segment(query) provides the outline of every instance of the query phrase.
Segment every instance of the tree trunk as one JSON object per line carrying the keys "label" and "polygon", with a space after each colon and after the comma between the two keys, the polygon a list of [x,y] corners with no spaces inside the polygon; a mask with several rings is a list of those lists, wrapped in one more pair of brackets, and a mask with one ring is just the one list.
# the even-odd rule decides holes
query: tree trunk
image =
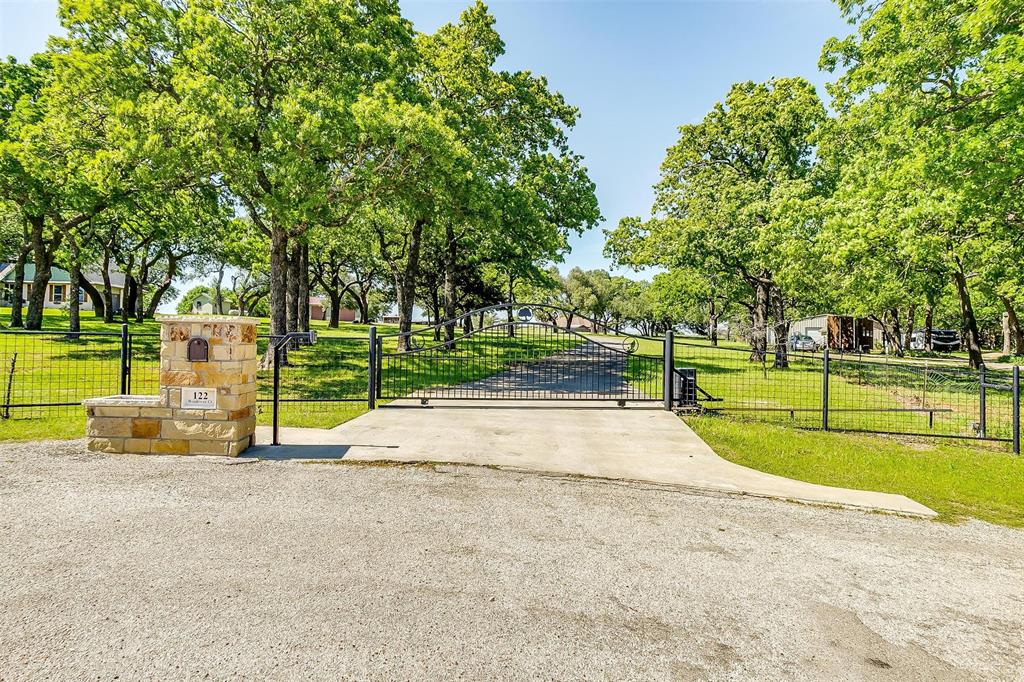
{"label": "tree trunk", "polygon": [[122,291],[121,310],[122,321],[127,323],[129,316],[134,309],[136,300],[138,296],[138,288],[134,277],[130,274],[125,274],[125,287]]}
{"label": "tree trunk", "polygon": [[924,341],[925,351],[930,352],[933,350],[932,335],[934,312],[934,305],[929,302],[926,306],[924,325],[925,323],[925,334]]}
{"label": "tree trunk", "polygon": [[515,280],[515,276],[510,273],[508,279],[508,302],[509,306],[507,309],[507,335],[514,338],[516,333],[513,321],[513,311],[512,307],[515,301],[514,290]]}
{"label": "tree trunk", "polygon": [[436,325],[440,324],[441,306],[439,296],[439,288],[432,282],[427,282],[430,287],[430,294],[431,324],[435,325],[433,331],[433,340],[439,343],[441,336],[441,331]]}
{"label": "tree trunk", "polygon": [[286,319],[286,329],[288,333],[298,331],[299,301],[299,247],[294,243],[287,253],[286,270],[287,268],[286,285],[287,308]]}
{"label": "tree trunk", "polygon": [[369,291],[369,287],[360,286],[358,292],[355,297],[359,309],[360,321],[363,324],[370,324],[369,305],[368,297]]}
{"label": "tree trunk", "polygon": [[[709,330],[708,336],[712,346],[718,346],[718,333],[717,329],[718,325],[718,311],[714,294],[712,293],[708,300],[709,308],[709,314],[708,318]],[[618,324],[615,330],[618,331]]]}
{"label": "tree trunk", "polygon": [[81,276],[80,267],[76,264],[72,264],[69,273],[69,278],[70,282],[69,289],[69,332],[72,337],[77,337],[78,332],[80,332],[80,306],[79,295]]}
{"label": "tree trunk", "polygon": [[979,330],[968,288],[967,280],[961,263],[957,261],[957,268],[953,271],[953,275],[958,297],[964,329],[964,334],[971,367],[977,369],[984,367]]}
{"label": "tree trunk", "polygon": [[[114,313],[112,285],[109,274],[110,264],[110,251],[105,249],[102,264],[102,271],[101,275],[103,282],[103,299],[104,303],[103,312],[103,319],[104,323],[112,323]],[[124,290],[122,289],[121,297],[124,298]]]}
{"label": "tree trunk", "polygon": [[395,280],[399,321],[398,350],[409,350],[408,335],[411,331],[415,292],[415,285],[419,272],[419,264],[422,232],[427,223],[425,219],[417,219],[414,223],[409,236],[408,250],[405,262],[401,268],[393,268],[393,275]]}
{"label": "tree trunk", "polygon": [[275,226],[272,233],[270,257],[270,287],[269,291],[271,335],[282,336],[287,333],[287,257],[288,237],[284,230]]}
{"label": "tree trunk", "polygon": [[214,308],[217,315],[224,315],[223,304],[223,280],[225,272],[225,268],[223,264],[220,264],[218,269],[214,287]]}
{"label": "tree trunk", "polygon": [[[270,337],[277,337],[284,336],[287,332],[287,257],[288,239],[287,232],[275,224],[271,230],[269,288],[270,326]],[[263,370],[273,367],[274,359],[273,348],[277,339],[271,338],[260,365]],[[250,306],[255,306],[255,300],[250,302]]]}
{"label": "tree trunk", "polygon": [[[1009,329],[1011,340],[1012,352],[1018,355],[1024,355],[1024,331],[1021,326],[1020,320],[1012,303],[1006,296],[999,296],[1004,307],[1006,318],[1006,323]],[[1003,352],[1009,356],[1010,352]]]}
{"label": "tree trunk", "polygon": [[307,244],[303,243],[298,246],[297,280],[297,331],[308,332],[310,328],[310,303],[309,256]]}
{"label": "tree trunk", "polygon": [[133,309],[135,321],[141,324],[145,318],[145,288],[148,284],[150,265],[145,252],[141,259],[137,284],[137,295],[135,300]]}
{"label": "tree trunk", "polygon": [[338,329],[340,322],[340,311],[342,300],[342,295],[336,290],[327,292],[330,299],[331,310],[328,324],[329,328]]}
{"label": "tree trunk", "polygon": [[896,345],[893,339],[891,328],[886,320],[886,316],[884,313],[880,318],[873,315],[869,316],[869,319],[873,320],[882,330],[883,340],[883,352],[888,355],[892,352]]}
{"label": "tree trunk", "polygon": [[447,322],[444,328],[445,343],[450,347],[454,346],[456,307],[455,274],[454,272],[457,254],[457,246],[453,227],[449,219],[445,224],[445,237],[446,241],[443,268],[443,284],[444,315]]}
{"label": "tree trunk", "polygon": [[913,339],[913,335],[915,330],[916,314],[917,304],[911,304],[908,310],[906,327],[904,331],[904,338],[903,347],[905,351],[910,350]]}
{"label": "tree trunk", "polygon": [[89,297],[92,304],[95,317],[104,317],[106,308],[102,293],[85,277],[83,272],[80,282],[81,287]]}
{"label": "tree trunk", "polygon": [[10,321],[10,328],[19,328],[24,325],[23,314],[23,299],[25,267],[29,250],[26,246],[21,249],[14,267],[14,279],[11,305],[12,307]]}
{"label": "tree trunk", "polygon": [[75,338],[80,330],[80,302],[79,298],[80,284],[82,278],[79,260],[80,255],[77,240],[69,238],[70,261],[69,274],[69,336]]}
{"label": "tree trunk", "polygon": [[776,286],[771,286],[769,294],[773,320],[773,328],[775,339],[775,349],[774,368],[788,368],[788,339],[790,322],[785,318],[784,302],[780,288]]}
{"label": "tree trunk", "polygon": [[893,308],[890,312],[892,323],[892,332],[891,336],[894,346],[893,350],[895,355],[898,357],[903,357],[904,353],[903,338],[901,334],[901,330],[899,310],[897,308]]}
{"label": "tree trunk", "polygon": [[751,353],[749,357],[749,362],[764,362],[767,354],[767,319],[769,303],[769,285],[762,280],[758,279],[753,284],[755,299],[751,311]]}
{"label": "tree trunk", "polygon": [[29,304],[24,327],[29,330],[37,330],[41,329],[48,283],[51,277],[51,271],[53,255],[51,245],[44,237],[45,219],[41,216],[32,216],[28,218],[30,226],[30,237],[35,267],[35,272],[29,299]]}
{"label": "tree trunk", "polygon": [[1013,349],[1012,342],[1009,319],[1009,314],[1004,311],[1001,317],[1002,329],[1002,347],[1001,351],[1002,355],[1007,356],[1011,355]]}
{"label": "tree trunk", "polygon": [[[164,296],[171,286],[177,270],[178,257],[171,253],[167,253],[167,268],[165,276],[161,282],[153,292],[148,305],[145,310],[145,317],[150,319],[154,318],[157,310]],[[220,302],[214,301],[216,314],[221,314],[223,299],[221,295]],[[217,291],[219,291],[220,283],[218,280]]]}

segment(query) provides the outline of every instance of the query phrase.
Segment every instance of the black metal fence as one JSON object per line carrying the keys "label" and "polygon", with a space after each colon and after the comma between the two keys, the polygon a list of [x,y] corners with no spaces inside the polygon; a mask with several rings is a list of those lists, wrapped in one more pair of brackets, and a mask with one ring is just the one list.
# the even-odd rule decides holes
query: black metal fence
{"label": "black metal fence", "polygon": [[37,419],[73,414],[82,415],[81,400],[98,396],[131,393],[157,393],[159,385],[159,334],[131,332],[124,325],[120,332],[97,332],[3,331],[0,335],[0,420]]}
{"label": "black metal fence", "polygon": [[[951,360],[788,352],[783,363],[770,349],[762,361],[751,362],[749,348],[726,344],[716,347],[689,339],[668,344],[675,357],[667,360],[679,385],[676,394],[693,392],[701,409],[805,428],[1011,442],[1016,453],[1020,450],[1020,367],[991,367],[980,371]],[[126,325],[120,332],[44,332],[0,331],[0,420],[39,419],[83,414],[80,402],[86,398],[126,393],[153,394],[158,392],[160,338],[156,332],[131,332]],[[365,336],[334,336],[309,339],[294,336],[257,339],[262,360],[257,379],[260,423],[309,427],[332,428],[372,406],[370,387],[371,340]],[[478,385],[488,397],[497,380],[502,387],[533,366],[542,380],[553,377],[546,349],[538,347],[530,357],[507,356],[498,351],[506,342],[493,339],[477,348],[462,343],[429,367],[420,367],[421,360],[397,360],[390,379],[379,373],[375,378],[382,400],[427,389],[433,396]],[[640,349],[630,349],[626,363],[610,374],[647,398],[665,398],[665,372],[648,358],[665,357],[664,338],[639,339]],[[393,338],[380,340],[377,358],[397,353]],[[580,344],[565,347],[560,339],[555,355],[579,353]],[[595,343],[610,344],[606,334],[590,334]]]}
{"label": "black metal fence", "polygon": [[675,365],[696,368],[700,388],[708,394],[698,397],[698,403],[707,410],[806,428],[1012,442],[1015,453],[1020,451],[1020,368],[973,370],[965,363],[946,360],[899,358],[877,355],[830,356],[828,351],[819,354],[788,352],[780,359],[772,349],[759,361],[751,361],[751,349],[734,346],[714,346],[693,342],[675,342]]}
{"label": "black metal fence", "polygon": [[258,338],[258,348],[262,360],[257,376],[257,405],[259,423],[274,425],[275,436],[279,426],[330,428],[366,411],[368,391],[368,362],[370,342],[368,337],[319,337],[301,332],[290,335]]}

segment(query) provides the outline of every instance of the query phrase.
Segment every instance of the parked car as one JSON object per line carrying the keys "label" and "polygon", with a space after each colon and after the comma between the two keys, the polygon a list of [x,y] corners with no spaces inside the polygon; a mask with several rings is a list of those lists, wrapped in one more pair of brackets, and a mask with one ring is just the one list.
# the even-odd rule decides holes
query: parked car
{"label": "parked car", "polygon": [[[931,329],[932,350],[938,352],[954,352],[960,350],[961,346],[960,335],[956,330],[942,329]],[[926,330],[917,330],[912,335],[910,347],[913,350],[926,350]]]}
{"label": "parked car", "polygon": [[817,342],[811,336],[796,334],[792,334],[789,339],[789,344],[790,350],[796,351],[815,352],[819,349]]}

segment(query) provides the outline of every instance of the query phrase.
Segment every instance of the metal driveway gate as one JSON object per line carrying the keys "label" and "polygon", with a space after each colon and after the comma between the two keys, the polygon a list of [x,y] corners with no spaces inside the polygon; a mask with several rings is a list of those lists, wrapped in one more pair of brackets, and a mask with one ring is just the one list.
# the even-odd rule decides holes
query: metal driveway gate
{"label": "metal driveway gate", "polygon": [[[671,331],[667,340],[616,332],[579,315],[548,305],[501,304],[471,312],[452,320],[404,334],[377,335],[371,327],[369,387],[369,406],[374,408],[376,401],[411,397],[425,403],[431,400],[563,400],[625,402],[664,402],[666,408],[679,405],[686,391],[679,391],[680,378],[666,383],[666,367],[672,368]],[[687,375],[681,385],[694,381]],[[677,371],[669,369],[668,375],[675,377]]]}

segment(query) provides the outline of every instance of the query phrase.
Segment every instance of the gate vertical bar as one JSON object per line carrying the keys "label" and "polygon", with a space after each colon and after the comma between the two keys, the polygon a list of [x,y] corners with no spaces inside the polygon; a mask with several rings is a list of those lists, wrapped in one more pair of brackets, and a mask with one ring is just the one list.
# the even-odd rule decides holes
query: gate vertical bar
{"label": "gate vertical bar", "polygon": [[670,328],[665,335],[663,354],[664,358],[663,377],[663,387],[664,409],[671,410],[673,406],[674,368],[674,333]]}
{"label": "gate vertical bar", "polygon": [[[282,347],[288,340],[284,340],[273,346],[273,356],[274,360],[273,371],[273,391],[272,414],[272,445],[276,446],[280,446],[279,431],[279,412],[280,390],[280,360]],[[270,343],[274,343],[272,338]]]}
{"label": "gate vertical bar", "polygon": [[983,364],[979,370],[979,435],[982,439],[986,437],[987,425],[986,392],[986,370]]}
{"label": "gate vertical bar", "polygon": [[1015,455],[1020,455],[1020,366],[1014,366],[1012,377],[1012,427],[1013,451]]}
{"label": "gate vertical bar", "polygon": [[383,340],[378,337],[376,345],[376,366],[375,364],[376,379],[375,383],[376,387],[376,398],[379,399],[382,397],[382,368],[383,346]]}
{"label": "gate vertical bar", "polygon": [[824,431],[829,431],[829,390],[830,360],[829,349],[827,344],[823,352],[823,366],[822,389],[822,427]]}
{"label": "gate vertical bar", "polygon": [[368,381],[367,406],[370,411],[375,409],[377,393],[377,349],[376,326],[370,326],[368,331],[369,337],[368,366]]}
{"label": "gate vertical bar", "polygon": [[130,359],[129,346],[128,324],[124,323],[121,327],[120,369],[120,394],[124,395],[128,394],[129,366]]}

